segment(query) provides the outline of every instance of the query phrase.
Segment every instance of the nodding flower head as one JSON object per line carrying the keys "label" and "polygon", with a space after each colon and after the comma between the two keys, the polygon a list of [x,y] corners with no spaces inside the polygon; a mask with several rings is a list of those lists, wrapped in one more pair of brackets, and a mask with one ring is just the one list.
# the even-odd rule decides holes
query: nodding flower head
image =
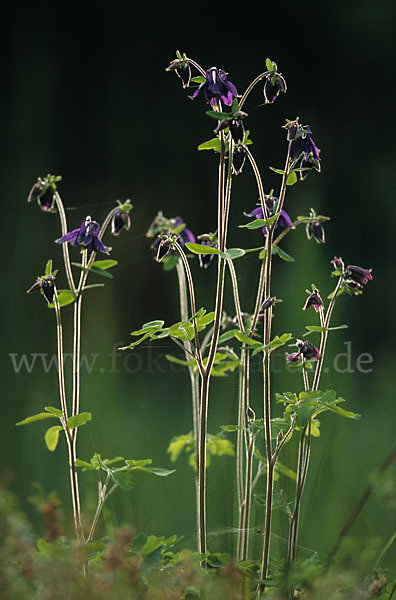
{"label": "nodding flower head", "polygon": [[33,186],[29,194],[27,201],[30,202],[36,200],[40,208],[45,212],[53,213],[56,212],[55,205],[55,201],[56,183],[61,180],[60,176],[49,175],[43,179],[39,178],[38,180]]}
{"label": "nodding flower head", "polygon": [[286,354],[286,362],[298,362],[302,357],[302,361],[317,360],[321,357],[318,349],[311,343],[307,341],[303,342],[302,340],[297,340],[296,345],[299,350],[296,353]]}
{"label": "nodding flower head", "polygon": [[151,224],[146,234],[146,237],[155,238],[151,246],[156,252],[156,258],[159,262],[166,256],[172,255],[175,251],[171,248],[172,244],[170,240],[171,237],[183,247],[184,247],[187,242],[195,243],[195,236],[190,230],[186,228],[183,219],[179,216],[172,218],[166,218],[160,211]]}
{"label": "nodding flower head", "polygon": [[[276,213],[276,209],[279,199],[271,195],[267,195],[269,196],[265,196],[265,202],[267,210],[268,217],[272,216]],[[287,212],[282,209],[279,217],[276,224],[276,228],[279,226],[287,228],[292,226],[292,222]],[[254,209],[254,210],[247,214],[247,216],[255,217],[257,219],[264,219],[264,215],[263,210],[261,205]],[[264,226],[262,229],[263,234],[267,236],[267,228]]]}
{"label": "nodding flower head", "polygon": [[303,169],[300,173],[300,179],[303,180],[307,177],[311,170],[314,169],[320,172],[321,168],[320,163],[320,152],[312,138],[312,133],[310,127],[307,125],[303,126],[298,123],[298,119],[294,121],[288,121],[285,127],[288,133],[287,138],[291,143],[290,158],[293,164],[296,164],[299,160],[298,168]]}
{"label": "nodding flower head", "polygon": [[322,244],[320,243],[325,243],[325,231],[320,221],[314,221],[316,222],[311,222],[309,225],[309,233],[310,237],[313,237],[317,243]]}
{"label": "nodding flower head", "polygon": [[26,291],[29,293],[39,290],[41,291],[46,299],[48,304],[51,304],[53,301],[55,293],[55,279],[54,275],[50,274],[43,277],[39,277],[33,286]]}
{"label": "nodding flower head", "polygon": [[238,94],[236,87],[232,83],[228,81],[224,70],[213,67],[206,71],[206,81],[202,83],[190,98],[195,99],[202,90],[206,101],[210,103],[213,108],[217,107],[220,100],[225,106],[231,106],[233,100]]}
{"label": "nodding flower head", "polygon": [[362,268],[358,266],[352,265],[346,266],[345,275],[346,277],[360,288],[364,286],[370,280],[372,280],[372,276],[371,273],[372,269],[368,269]]}
{"label": "nodding flower head", "polygon": [[111,220],[111,232],[113,236],[118,236],[123,229],[128,230],[130,229],[131,223],[130,214],[129,214],[132,207],[130,200],[127,200],[123,203],[117,201],[119,206],[118,210],[114,214]]}
{"label": "nodding flower head", "polygon": [[236,145],[234,148],[232,156],[232,170],[234,175],[239,175],[242,171],[245,162],[246,154],[245,156],[245,151],[242,145]]}
{"label": "nodding flower head", "polygon": [[344,264],[342,258],[334,257],[335,258],[331,261],[330,261],[334,268],[335,269],[343,272],[344,270]]}
{"label": "nodding flower head", "polygon": [[93,252],[97,252],[99,251],[106,254],[109,254],[111,248],[105,247],[99,236],[100,225],[96,221],[92,221],[88,215],[81,225],[81,227],[68,233],[56,240],[56,243],[62,244],[68,242],[75,247],[79,246]]}
{"label": "nodding flower head", "polygon": [[274,103],[278,96],[280,92],[286,93],[287,87],[286,82],[283,76],[279,73],[275,72],[271,72],[265,77],[264,84],[263,92],[266,104],[270,103]]}
{"label": "nodding flower head", "polygon": [[319,312],[320,308],[323,307],[323,302],[318,292],[318,290],[315,290],[314,292],[310,294],[305,303],[302,310],[306,310],[312,306],[313,306],[316,312]]}
{"label": "nodding flower head", "polygon": [[189,63],[185,54],[182,56],[178,53],[179,58],[171,62],[171,63],[166,69],[166,71],[175,71],[177,75],[181,80],[183,89],[189,87],[191,78],[191,68]]}

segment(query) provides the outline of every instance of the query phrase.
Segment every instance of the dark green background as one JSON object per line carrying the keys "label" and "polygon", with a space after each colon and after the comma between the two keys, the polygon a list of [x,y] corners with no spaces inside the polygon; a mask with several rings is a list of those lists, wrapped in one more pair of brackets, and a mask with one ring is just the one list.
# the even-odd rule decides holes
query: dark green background
{"label": "dark green background", "polygon": [[[1,466],[25,507],[33,514],[26,501],[33,481],[40,481],[48,492],[56,488],[70,517],[66,451],[63,441],[53,455],[44,446],[45,423],[15,429],[14,422],[58,402],[56,371],[46,376],[38,362],[31,374],[14,372],[10,354],[55,353],[54,318],[39,295],[27,297],[25,293],[50,257],[61,268],[61,250],[52,242],[60,235],[57,217],[41,213],[35,205],[26,205],[26,197],[36,178],[50,172],[64,176],[59,188],[68,212],[69,228],[77,228],[87,213],[100,222],[116,200],[130,197],[134,205],[132,230],[117,239],[104,238],[120,264],[114,271],[114,280],[101,290],[87,292],[83,308],[83,353],[99,353],[93,373],[82,377],[82,409],[92,411],[94,420],[79,433],[79,457],[87,459],[97,450],[104,456],[152,457],[156,466],[171,467],[166,451],[171,436],[190,431],[191,415],[187,374],[173,372],[163,355],[179,351],[168,344],[136,350],[137,357],[119,356],[115,370],[108,355],[115,344],[128,343],[130,331],[157,317],[171,323],[178,320],[176,273],[166,273],[154,262],[144,233],[159,208],[168,216],[181,215],[195,234],[216,229],[216,156],[195,149],[212,135],[213,122],[206,117],[203,98],[191,102],[175,76],[164,70],[178,48],[207,68],[215,65],[226,70],[240,93],[262,69],[267,55],[277,62],[290,88],[273,106],[259,106],[263,100],[259,85],[246,105],[255,158],[261,167],[266,191],[279,186],[279,178],[267,166],[282,167],[286,150],[283,120],[296,117],[311,126],[322,157],[322,172],[289,189],[286,208],[292,217],[307,213],[310,207],[333,218],[326,228],[327,244],[322,247],[306,240],[302,229],[289,236],[283,247],[297,259],[293,265],[274,259],[274,293],[285,300],[276,313],[274,332],[291,331],[298,338],[315,315],[301,312],[306,288],[314,281],[325,296],[331,289],[329,260],[341,255],[347,263],[373,268],[373,278],[360,298],[341,298],[334,317],[334,324],[349,323],[349,329],[331,335],[326,365],[330,368],[322,383],[347,399],[349,408],[363,414],[361,422],[343,421],[333,415],[322,417],[322,436],[315,441],[304,503],[300,541],[303,547],[325,554],[373,470],[382,462],[394,442],[395,418],[393,314],[395,288],[393,246],[395,211],[394,83],[396,6],[389,0],[349,2],[279,3],[274,6],[189,4],[147,7],[115,2],[102,12],[96,5],[9,6],[3,15],[1,69],[3,251],[2,400]],[[193,477],[184,456],[177,462],[177,473],[166,479],[137,475],[134,492],[114,495],[109,514],[115,524],[128,522],[138,531],[159,534],[183,533],[191,544],[195,533]],[[219,535],[208,539],[212,550],[232,548],[233,460],[225,458],[214,461],[208,472],[209,531]],[[261,234],[237,229],[258,200],[253,178],[248,168],[234,182],[229,246],[258,246]],[[395,512],[373,497],[353,531],[358,540],[357,553],[368,546],[369,537],[389,538],[396,525]],[[215,432],[221,423],[236,423],[237,376],[213,382],[208,431]],[[259,265],[253,255],[236,261],[244,310],[252,310]],[[362,352],[374,357],[372,373],[335,373],[332,362],[350,340],[353,365]],[[194,260],[198,305],[213,307],[215,270],[200,272]],[[93,510],[96,488],[94,477],[81,476],[83,507]],[[282,372],[275,375],[275,390],[299,389],[300,379]],[[278,516],[273,528],[282,549],[285,532],[285,517]],[[260,415],[260,376],[255,374],[254,406]],[[71,307],[64,309],[65,330],[71,324]],[[225,309],[234,314],[228,289]]]}

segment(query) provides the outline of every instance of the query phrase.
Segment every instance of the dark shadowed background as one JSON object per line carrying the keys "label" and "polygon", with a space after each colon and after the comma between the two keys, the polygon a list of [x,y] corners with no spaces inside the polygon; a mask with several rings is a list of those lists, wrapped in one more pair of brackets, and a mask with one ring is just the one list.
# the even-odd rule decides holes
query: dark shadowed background
{"label": "dark shadowed background", "polygon": [[[25,354],[30,365],[34,354],[50,358],[56,350],[54,317],[39,294],[27,297],[25,293],[50,258],[62,270],[61,249],[53,243],[60,233],[57,215],[45,214],[25,200],[36,178],[51,173],[63,175],[59,190],[68,209],[69,230],[78,227],[87,214],[100,222],[117,199],[132,198],[132,228],[117,239],[104,238],[118,264],[105,288],[87,292],[83,306],[83,351],[94,364],[91,374],[83,370],[82,409],[93,412],[93,421],[80,431],[78,455],[87,461],[96,450],[106,457],[153,458],[154,465],[172,468],[166,450],[171,437],[192,429],[188,375],[166,362],[165,353],[181,354],[170,342],[111,357],[112,348],[129,342],[129,332],[153,318],[172,323],[179,319],[176,272],[165,273],[154,261],[145,232],[159,209],[169,216],[180,215],[196,234],[215,229],[217,160],[213,153],[197,151],[197,146],[211,137],[214,123],[206,115],[203,97],[191,102],[175,75],[164,70],[179,48],[206,68],[214,65],[226,70],[240,93],[265,66],[266,56],[276,61],[288,84],[288,91],[272,106],[264,106],[260,85],[245,104],[255,157],[262,170],[266,191],[279,186],[279,178],[267,166],[282,167],[286,150],[284,120],[297,117],[311,127],[322,158],[322,174],[312,173],[305,183],[289,188],[285,209],[295,218],[312,208],[329,217],[324,247],[308,241],[302,228],[289,237],[282,247],[297,259],[293,264],[275,259],[273,290],[283,301],[274,318],[274,333],[289,331],[299,338],[314,316],[300,311],[312,281],[325,297],[332,289],[329,261],[337,254],[350,263],[373,269],[373,278],[360,298],[341,298],[334,315],[334,324],[348,323],[349,328],[331,335],[322,386],[334,390],[348,401],[348,408],[362,414],[361,422],[345,421],[333,415],[323,415],[321,438],[314,440],[310,472],[304,500],[300,541],[308,555],[313,549],[325,556],[354,503],[395,442],[394,301],[395,146],[393,121],[396,5],[390,0],[310,3],[277,2],[272,6],[249,3],[224,5],[194,4],[150,6],[116,2],[103,9],[81,3],[76,11],[67,4],[8,6],[3,16],[1,66],[3,251],[2,402],[1,469],[41,531],[42,524],[27,501],[33,481],[40,481],[46,491],[57,490],[69,519],[70,508],[65,444],[62,439],[55,453],[48,453],[43,438],[47,422],[16,429],[15,422],[58,402],[56,369],[46,372],[40,356],[29,370],[20,362]],[[183,455],[173,476],[163,479],[138,474],[133,492],[115,494],[105,518],[110,524],[130,523],[135,530],[159,535],[182,534],[192,546],[195,533],[193,474]],[[234,461],[226,456],[213,461],[208,473],[208,487],[210,546],[231,551]],[[396,526],[393,481],[389,482],[391,492],[374,495],[353,530],[358,553],[389,538]],[[252,172],[247,167],[233,185],[229,246],[253,247],[261,244],[261,232],[237,229],[258,199]],[[208,431],[216,432],[221,424],[236,423],[237,375],[213,382]],[[253,254],[236,261],[244,310],[252,311],[259,264]],[[201,272],[195,259],[192,265],[199,305],[213,310],[215,269]],[[273,390],[301,389],[300,377],[286,373],[279,353]],[[92,475],[81,474],[82,500],[86,512],[94,508],[97,481]],[[283,550],[286,516],[275,517],[274,538]],[[261,416],[260,373],[253,375],[255,413]],[[72,308],[64,308],[65,343],[71,345]],[[367,352],[374,361],[358,369],[358,357]],[[233,315],[232,299],[227,286],[226,310]],[[62,271],[58,276],[59,286],[66,285]],[[277,485],[292,490],[288,480]],[[282,461],[292,460],[291,448]]]}

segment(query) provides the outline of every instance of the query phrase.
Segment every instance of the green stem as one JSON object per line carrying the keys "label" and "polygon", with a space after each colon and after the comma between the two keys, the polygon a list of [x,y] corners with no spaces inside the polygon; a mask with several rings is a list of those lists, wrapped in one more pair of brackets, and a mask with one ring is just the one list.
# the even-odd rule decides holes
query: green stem
{"label": "green stem", "polygon": [[68,415],[65,390],[64,375],[64,361],[62,325],[61,314],[57,291],[55,288],[54,303],[57,327],[57,347],[58,361],[59,381],[60,399],[62,411],[62,417],[61,421],[65,434],[68,448],[70,475],[72,501],[75,529],[78,543],[83,543],[84,539],[81,524],[80,507],[78,481],[75,463],[76,458],[74,448],[72,436],[67,424],[68,419]]}
{"label": "green stem", "polygon": [[[267,461],[266,515],[261,575],[262,580],[267,579],[269,556],[271,530],[273,487],[275,462],[272,455],[271,422],[270,389],[270,352],[264,352],[263,357],[264,391],[264,424]],[[286,192],[286,183],[290,169],[290,160],[291,142],[289,142],[282,181],[278,204],[276,213],[278,217],[268,229],[266,243],[265,270],[265,280],[264,297],[269,298],[271,294],[270,286],[271,282],[272,250],[273,238],[273,234],[284,203]],[[265,311],[264,320],[264,344],[268,346],[271,336],[272,306]],[[260,588],[265,590],[265,583]]]}
{"label": "green stem", "polygon": [[[69,286],[74,295],[76,295],[76,288],[72,272],[70,259],[69,254],[69,248],[67,243],[62,244],[62,249],[64,260],[65,270]],[[59,194],[56,190],[54,196],[59,215],[61,226],[62,236],[67,233],[67,222],[63,204]]]}
{"label": "green stem", "polygon": [[251,82],[246,90],[242,96],[242,97],[239,103],[239,109],[241,110],[249,94],[255,86],[258,83],[266,76],[271,72],[267,71],[258,76]]}
{"label": "green stem", "polygon": [[[196,463],[197,467],[195,480],[196,498],[197,532],[199,528],[199,514],[198,505],[199,501],[198,486],[198,472],[199,458],[198,443],[199,421],[199,384],[198,375],[194,367],[190,366],[188,368],[190,377],[192,402],[193,424],[194,448]],[[189,317],[187,295],[186,278],[183,264],[178,260],[176,267],[178,278],[179,287],[180,309],[181,321],[187,321]],[[189,361],[192,350],[190,341],[183,341],[183,345],[185,349],[186,360]]]}

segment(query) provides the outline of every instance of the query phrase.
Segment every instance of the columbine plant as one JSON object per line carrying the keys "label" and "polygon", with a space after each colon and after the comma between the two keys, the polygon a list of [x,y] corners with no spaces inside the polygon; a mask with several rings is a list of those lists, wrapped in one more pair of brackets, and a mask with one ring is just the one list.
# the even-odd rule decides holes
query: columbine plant
{"label": "columbine plant", "polygon": [[[40,290],[49,308],[54,309],[56,320],[58,369],[60,404],[60,408],[46,406],[45,411],[27,418],[17,424],[21,425],[49,418],[56,418],[60,424],[50,427],[45,434],[45,441],[50,452],[57,448],[60,430],[64,432],[68,450],[72,501],[75,529],[77,540],[81,545],[91,541],[104,503],[117,488],[128,490],[133,487],[133,471],[141,471],[164,476],[174,472],[167,470],[151,467],[151,459],[139,460],[125,460],[121,457],[103,460],[97,452],[89,462],[77,459],[77,438],[78,428],[91,420],[91,413],[80,411],[80,364],[82,299],[87,289],[101,287],[103,283],[86,284],[89,274],[112,278],[111,274],[108,270],[118,264],[114,259],[97,260],[97,253],[109,255],[111,248],[104,245],[102,239],[109,227],[113,236],[118,236],[123,229],[128,230],[130,226],[130,213],[132,205],[129,199],[122,203],[117,200],[117,206],[112,208],[101,225],[88,215],[76,229],[69,232],[64,208],[57,186],[62,177],[49,175],[35,183],[28,197],[28,201],[37,200],[39,207],[46,213],[58,213],[60,220],[62,236],[54,241],[62,246],[64,267],[68,288],[58,289],[56,283],[59,271],[52,271],[52,259],[48,261],[43,275],[39,276],[27,293]],[[77,468],[86,471],[98,471],[98,505],[89,528],[85,529],[81,513]],[[71,391],[67,393],[65,382],[63,336],[63,309],[68,305],[73,305],[73,382]],[[81,262],[70,262],[69,245],[76,248],[75,252],[79,252]],[[79,270],[79,277],[75,277],[72,266]]]}
{"label": "columbine plant", "polygon": [[[208,405],[211,398],[211,381],[213,376],[239,370],[239,400],[237,425],[224,425],[223,432],[236,431],[236,490],[239,516],[235,555],[238,560],[245,561],[249,558],[249,533],[251,529],[251,505],[253,491],[265,482],[265,520],[255,524],[263,531],[263,547],[258,578],[259,593],[263,593],[270,578],[270,546],[275,478],[280,474],[289,476],[297,482],[294,500],[282,502],[289,517],[289,540],[286,560],[291,564],[297,556],[299,518],[304,488],[308,473],[312,436],[319,435],[319,415],[327,410],[354,420],[359,416],[340,407],[342,400],[332,391],[320,391],[319,386],[329,330],[344,328],[330,326],[335,303],[341,294],[358,295],[371,277],[371,270],[351,265],[345,267],[340,257],[332,260],[337,283],[326,304],[314,284],[303,307],[317,315],[317,324],[307,326],[307,333],[318,336],[318,342],[296,339],[294,352],[286,352],[285,361],[302,374],[301,387],[297,392],[272,393],[271,384],[271,354],[292,340],[292,333],[272,332],[272,318],[280,299],[275,296],[271,284],[274,260],[294,261],[280,246],[283,238],[304,223],[308,238],[322,245],[325,241],[324,223],[329,219],[311,210],[309,215],[292,218],[285,208],[287,191],[299,181],[305,183],[309,173],[321,171],[321,157],[310,127],[297,119],[285,120],[285,160],[283,168],[270,168],[281,177],[278,191],[270,190],[266,193],[261,173],[251,151],[245,106],[254,89],[260,85],[266,106],[271,105],[287,90],[286,81],[273,61],[266,59],[266,70],[255,78],[241,95],[225,70],[215,67],[204,69],[193,59],[179,52],[166,70],[176,72],[184,88],[192,89],[189,97],[196,105],[203,100],[209,105],[206,115],[217,123],[214,129],[215,137],[201,144],[198,149],[214,151],[218,158],[218,201],[217,224],[207,223],[210,232],[195,237],[180,217],[168,219],[159,212],[149,229],[156,258],[168,271],[176,267],[179,285],[181,321],[166,327],[163,320],[151,321],[132,333],[134,340],[125,349],[133,349],[141,343],[169,337],[184,351],[184,358],[167,357],[188,367],[191,382],[193,431],[172,440],[169,450],[174,460],[184,447],[192,453],[191,463],[196,466],[198,548],[204,568],[210,555],[207,545],[206,516],[206,469],[213,436],[208,435]],[[239,226],[252,230],[260,230],[262,241],[258,248],[229,247],[229,222],[233,177],[244,173],[248,165],[255,175],[259,204],[246,215],[255,219]],[[197,305],[194,281],[190,265],[194,255],[198,255],[201,267],[207,268],[217,262],[217,281],[213,310],[208,312]],[[241,306],[235,261],[249,252],[256,252],[258,277],[255,304],[246,310]],[[256,416],[251,407],[251,355],[261,355],[263,370],[262,413]],[[299,438],[298,453],[292,469],[279,461],[283,448],[295,434]],[[231,279],[234,303],[227,311],[236,315],[228,318],[224,304],[224,285],[227,274]],[[283,414],[273,417],[274,399],[283,409]],[[287,593],[292,598],[294,593],[291,586]]]}

